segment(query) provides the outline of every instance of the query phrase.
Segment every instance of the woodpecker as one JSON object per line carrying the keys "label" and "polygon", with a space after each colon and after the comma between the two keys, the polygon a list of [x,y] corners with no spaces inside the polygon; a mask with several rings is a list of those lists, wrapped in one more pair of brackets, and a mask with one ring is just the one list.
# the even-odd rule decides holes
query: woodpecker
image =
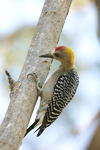
{"label": "woodpecker", "polygon": [[[75,58],[74,52],[73,52],[71,48],[63,46],[60,46],[56,48],[52,52],[44,55],[42,55],[39,57],[51,58],[55,59],[61,62],[61,64],[60,66],[53,74],[45,84],[42,89],[41,94],[40,106],[37,112],[37,115],[34,123],[28,128],[26,133],[25,136],[26,136],[28,132],[29,132],[37,126],[41,124],[41,126],[35,131],[39,130],[37,136],[41,135],[42,132],[56,120],[63,110],[66,105],[71,101],[75,93],[78,86],[79,80],[79,78],[74,64]],[[38,86],[37,88],[39,89]]]}

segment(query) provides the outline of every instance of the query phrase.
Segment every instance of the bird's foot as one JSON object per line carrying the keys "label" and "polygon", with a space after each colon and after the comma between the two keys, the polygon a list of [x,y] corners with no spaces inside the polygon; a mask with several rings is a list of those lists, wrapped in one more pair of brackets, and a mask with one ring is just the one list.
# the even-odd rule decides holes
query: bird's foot
{"label": "bird's foot", "polygon": [[42,87],[40,85],[40,80],[39,82],[37,74],[33,72],[34,73],[30,73],[26,76],[29,77],[27,76],[31,75],[37,83],[37,85],[38,95],[41,96],[42,91]]}

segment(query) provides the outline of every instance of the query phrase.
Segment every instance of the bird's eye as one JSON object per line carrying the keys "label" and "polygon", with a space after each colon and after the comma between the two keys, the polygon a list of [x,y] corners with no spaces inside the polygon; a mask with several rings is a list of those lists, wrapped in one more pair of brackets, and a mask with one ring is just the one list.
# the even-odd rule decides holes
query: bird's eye
{"label": "bird's eye", "polygon": [[59,54],[58,53],[54,53],[55,56],[58,57],[59,57]]}

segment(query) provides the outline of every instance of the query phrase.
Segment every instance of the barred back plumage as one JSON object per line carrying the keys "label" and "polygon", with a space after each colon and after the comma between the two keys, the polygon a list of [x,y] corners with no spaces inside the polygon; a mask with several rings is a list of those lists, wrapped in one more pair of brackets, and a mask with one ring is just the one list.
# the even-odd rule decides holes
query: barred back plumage
{"label": "barred back plumage", "polygon": [[79,78],[77,72],[76,73],[75,69],[70,70],[68,73],[67,73],[60,76],[59,77],[56,84],[55,83],[54,92],[52,98],[49,104],[43,120],[43,122],[39,129],[40,129],[37,136],[39,136],[43,131],[43,130],[56,120],[62,111],[65,106],[70,102],[74,95],[77,88],[79,82]]}

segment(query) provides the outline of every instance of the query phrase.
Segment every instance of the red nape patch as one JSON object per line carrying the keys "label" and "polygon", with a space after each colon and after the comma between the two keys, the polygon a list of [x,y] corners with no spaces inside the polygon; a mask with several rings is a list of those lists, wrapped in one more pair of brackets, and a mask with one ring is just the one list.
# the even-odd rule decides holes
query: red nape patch
{"label": "red nape patch", "polygon": [[65,47],[66,46],[60,46],[56,48],[55,51],[63,51]]}

